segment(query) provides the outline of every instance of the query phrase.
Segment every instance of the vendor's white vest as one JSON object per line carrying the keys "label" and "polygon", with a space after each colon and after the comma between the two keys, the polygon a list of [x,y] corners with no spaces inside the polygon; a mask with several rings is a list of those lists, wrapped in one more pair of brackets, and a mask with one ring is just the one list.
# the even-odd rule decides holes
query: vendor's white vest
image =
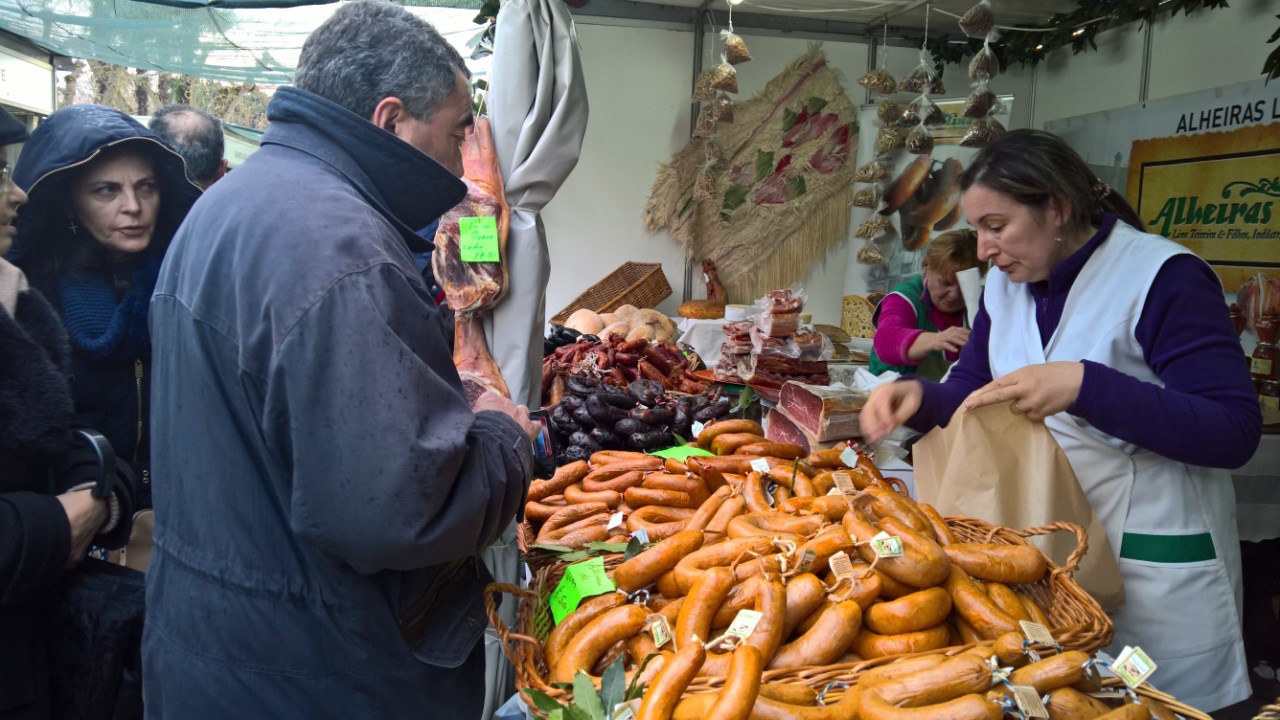
{"label": "vendor's white vest", "polygon": [[[1062,412],[1045,420],[1067,455],[1083,489],[1105,528],[1112,547],[1118,553],[1127,602],[1113,616],[1117,630],[1111,654],[1126,645],[1140,645],[1160,666],[1149,682],[1199,709],[1212,710],[1246,699],[1250,694],[1240,626],[1242,600],[1239,551],[1232,482],[1228,472],[1178,463],[1106,434],[1077,417]],[[989,355],[993,379],[1025,366],[1054,361],[1092,360],[1158,386],[1164,385],[1146,363],[1135,334],[1148,292],[1158,271],[1169,258],[1188,251],[1178,244],[1119,223],[1088,261],[1070,291],[1058,328],[1042,348],[1033,298],[1025,284],[1015,284],[996,268],[989,273],[983,297],[991,322]]]}

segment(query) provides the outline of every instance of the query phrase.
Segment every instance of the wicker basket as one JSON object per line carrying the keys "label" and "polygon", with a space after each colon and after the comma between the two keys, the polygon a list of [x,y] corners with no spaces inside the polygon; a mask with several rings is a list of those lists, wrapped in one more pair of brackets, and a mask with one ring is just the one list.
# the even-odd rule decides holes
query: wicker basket
{"label": "wicker basket", "polygon": [[672,294],[672,289],[659,263],[626,262],[580,295],[567,306],[551,318],[550,323],[563,324],[573,312],[585,308],[598,313],[609,312],[627,303],[638,308],[652,308]]}
{"label": "wicker basket", "polygon": [[[1115,627],[1096,602],[1070,578],[1087,549],[1086,533],[1080,526],[1070,523],[1059,523],[1023,530],[998,527],[969,517],[950,517],[946,520],[958,540],[966,542],[989,542],[1003,544],[1028,544],[1025,538],[1060,531],[1072,532],[1077,538],[1077,546],[1063,568],[1048,560],[1050,570],[1043,579],[1032,585],[1018,586],[1018,590],[1031,596],[1044,608],[1052,621],[1054,635],[1064,647],[1092,653],[1109,643]],[[543,655],[543,646],[552,626],[547,598],[563,576],[566,564],[553,563],[535,570],[530,588],[523,589],[507,584],[492,584],[487,587],[485,601],[489,619],[501,638],[504,651],[515,668],[516,687],[537,689],[555,698],[565,698],[568,692],[550,685],[549,674]],[[868,669],[891,662],[896,658],[879,658],[862,662],[772,670],[764,673],[764,681],[805,684],[819,691],[834,682],[850,683]],[[498,616],[495,596],[503,593],[515,595],[519,602],[515,630],[507,628]],[[689,686],[688,694],[713,692],[723,685],[724,677],[699,677]],[[604,556],[605,569],[612,569],[623,561],[621,553]],[[935,651],[955,654],[970,646]]]}
{"label": "wicker basket", "polygon": [[1280,720],[1280,699],[1277,699],[1276,703],[1263,706],[1253,720]]}

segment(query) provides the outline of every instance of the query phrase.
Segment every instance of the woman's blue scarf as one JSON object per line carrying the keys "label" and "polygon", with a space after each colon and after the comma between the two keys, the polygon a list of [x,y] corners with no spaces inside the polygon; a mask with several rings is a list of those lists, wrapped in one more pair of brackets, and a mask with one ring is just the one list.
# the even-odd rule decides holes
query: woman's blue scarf
{"label": "woman's blue scarf", "polygon": [[108,277],[101,275],[62,275],[56,278],[63,319],[73,346],[91,359],[102,360],[119,351],[127,357],[144,358],[150,355],[148,320],[149,304],[154,289],[162,258],[161,254],[148,252],[132,272],[130,290],[120,302],[116,302],[116,293]]}

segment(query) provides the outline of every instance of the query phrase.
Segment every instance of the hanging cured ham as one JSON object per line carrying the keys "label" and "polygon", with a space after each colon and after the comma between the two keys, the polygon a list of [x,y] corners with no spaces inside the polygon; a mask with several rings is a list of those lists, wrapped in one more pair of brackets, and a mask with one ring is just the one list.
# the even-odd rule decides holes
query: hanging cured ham
{"label": "hanging cured ham", "polygon": [[[510,213],[504,197],[502,177],[494,147],[488,119],[482,117],[468,130],[462,146],[463,179],[468,189],[466,198],[440,219],[432,260],[433,273],[444,289],[447,301],[455,313],[455,342],[453,359],[463,383],[468,400],[473,403],[486,389],[509,397],[509,392],[497,363],[490,354],[480,313],[493,308],[505,294],[507,286],[505,259]],[[497,228],[498,262],[463,262],[460,222],[464,218],[495,218]]]}

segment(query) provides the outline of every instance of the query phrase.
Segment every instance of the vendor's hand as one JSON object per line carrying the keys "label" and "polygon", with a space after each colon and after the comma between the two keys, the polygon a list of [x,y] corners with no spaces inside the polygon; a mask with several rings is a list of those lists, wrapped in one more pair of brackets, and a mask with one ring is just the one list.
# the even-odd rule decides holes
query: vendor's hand
{"label": "vendor's hand", "polygon": [[967,343],[970,333],[970,329],[958,326],[948,328],[940,332],[932,333],[933,350],[944,352],[959,353]]}
{"label": "vendor's hand", "polygon": [[1065,411],[1075,403],[1081,389],[1084,367],[1082,363],[1061,361],[1028,366],[1015,371],[995,380],[971,394],[965,401],[965,407],[971,409],[1010,400],[1013,411],[1026,414],[1030,419],[1038,421],[1055,414]]}
{"label": "vendor's hand", "polygon": [[506,415],[516,421],[532,442],[540,432],[542,426],[530,419],[528,407],[521,405],[516,405],[508,398],[492,391],[486,391],[477,398],[473,406],[473,412],[491,411],[498,412]]}
{"label": "vendor's hand", "polygon": [[913,416],[920,408],[923,398],[923,385],[914,379],[883,384],[873,390],[859,417],[860,427],[864,438],[872,444],[881,442],[886,436]]}
{"label": "vendor's hand", "polygon": [[71,536],[71,547],[66,567],[70,568],[76,566],[86,555],[92,540],[108,517],[109,510],[106,501],[92,496],[89,489],[60,494],[57,499],[61,503],[69,521]]}

